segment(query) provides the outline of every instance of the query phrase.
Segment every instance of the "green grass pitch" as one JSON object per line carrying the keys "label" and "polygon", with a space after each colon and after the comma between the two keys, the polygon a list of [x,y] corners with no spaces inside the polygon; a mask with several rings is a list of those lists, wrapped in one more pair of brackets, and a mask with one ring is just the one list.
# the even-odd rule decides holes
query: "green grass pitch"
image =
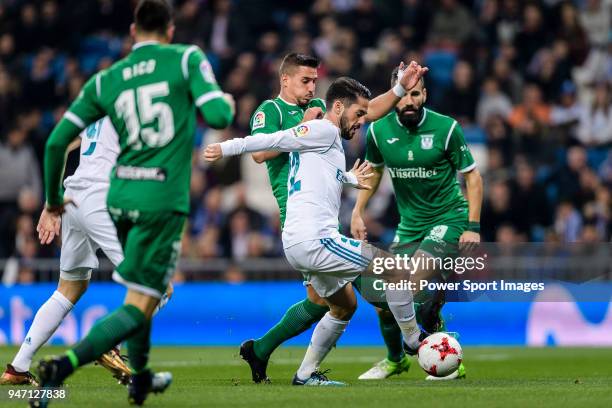
{"label": "green grass pitch", "polygon": [[[270,385],[255,385],[251,383],[248,367],[238,356],[237,348],[217,347],[155,347],[152,352],[151,366],[156,370],[170,370],[174,376],[174,382],[164,395],[151,395],[144,406],[153,407],[309,407],[389,408],[397,407],[462,406],[468,408],[518,406],[555,407],[612,407],[612,349],[596,348],[493,348],[470,347],[464,350],[468,379],[448,382],[425,382],[424,375],[415,360],[409,372],[385,381],[365,382],[357,380],[357,376],[385,355],[382,348],[340,347],[332,351],[323,368],[331,368],[330,378],[348,382],[351,386],[344,388],[317,388],[291,387],[290,381],[303,355],[304,347],[283,347],[274,354],[268,372],[274,383]],[[127,407],[126,390],[115,383],[105,370],[91,366],[82,369],[67,381],[68,400],[52,405],[59,407]],[[26,401],[8,402],[8,387],[0,387],[0,407],[25,407]],[[0,362],[8,362],[16,351],[15,347],[0,347]],[[40,351],[40,355],[59,352],[62,348],[48,347]]]}

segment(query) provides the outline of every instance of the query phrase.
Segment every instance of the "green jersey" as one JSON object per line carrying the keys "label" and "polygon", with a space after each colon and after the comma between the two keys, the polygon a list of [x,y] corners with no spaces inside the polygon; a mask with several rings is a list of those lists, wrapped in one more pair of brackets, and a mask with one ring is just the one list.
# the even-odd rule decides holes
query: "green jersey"
{"label": "green jersey", "polygon": [[[261,134],[266,134],[288,129],[297,125],[302,121],[305,110],[312,107],[320,107],[325,113],[325,104],[323,100],[318,98],[312,99],[308,105],[303,107],[284,101],[280,96],[273,99],[267,100],[262,103],[255,112],[252,117],[250,126],[252,135]],[[289,153],[281,153],[276,157],[266,162],[269,178],[274,196],[276,198],[280,212],[281,227],[284,223],[286,214],[286,206],[288,195]]]}
{"label": "green jersey", "polygon": [[367,133],[367,149],[366,158],[375,166],[386,166],[391,177],[401,219],[397,235],[411,236],[418,235],[441,218],[460,213],[464,213],[467,220],[467,202],[463,195],[456,177],[456,172],[468,172],[476,166],[470,151],[465,142],[460,125],[450,117],[425,109],[420,123],[413,129],[408,129],[401,124],[396,113],[392,112],[371,124]]}
{"label": "green jersey", "polygon": [[[162,44],[155,42],[142,42],[135,45],[128,56],[90,78],[64,117],[78,127],[82,128],[107,114],[118,134],[121,151],[111,175],[111,184],[107,200],[110,207],[149,211],[174,211],[184,213],[189,212],[189,190],[193,144],[196,120],[196,108],[223,96],[204,53],[196,46]],[[205,108],[220,105],[213,103]]]}

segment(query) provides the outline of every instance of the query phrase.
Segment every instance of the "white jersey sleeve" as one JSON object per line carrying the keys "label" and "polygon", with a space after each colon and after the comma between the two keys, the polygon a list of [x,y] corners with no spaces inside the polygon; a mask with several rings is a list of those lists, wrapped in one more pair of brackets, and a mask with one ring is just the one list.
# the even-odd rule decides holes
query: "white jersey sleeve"
{"label": "white jersey sleeve", "polygon": [[334,144],[339,132],[338,128],[327,120],[312,120],[296,126],[292,128],[268,134],[258,134],[257,137],[249,136],[242,138],[235,138],[221,143],[221,147],[223,156],[239,155],[244,153],[271,150],[285,152],[323,152],[327,150]]}

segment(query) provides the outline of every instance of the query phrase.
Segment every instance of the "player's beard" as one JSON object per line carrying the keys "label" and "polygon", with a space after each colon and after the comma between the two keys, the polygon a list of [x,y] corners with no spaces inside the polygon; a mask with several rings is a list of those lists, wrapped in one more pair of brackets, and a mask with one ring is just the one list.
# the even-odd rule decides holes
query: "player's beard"
{"label": "player's beard", "polygon": [[409,128],[413,128],[417,126],[421,119],[424,112],[424,108],[422,104],[421,106],[416,109],[415,113],[411,114],[405,114],[405,112],[414,110],[414,108],[406,106],[401,110],[395,108],[398,117],[400,122],[405,127]]}
{"label": "player's beard", "polygon": [[343,113],[340,118],[340,134],[343,139],[348,140],[350,140],[354,137],[351,133],[351,129],[353,129],[353,127],[349,126],[349,122],[344,113]]}

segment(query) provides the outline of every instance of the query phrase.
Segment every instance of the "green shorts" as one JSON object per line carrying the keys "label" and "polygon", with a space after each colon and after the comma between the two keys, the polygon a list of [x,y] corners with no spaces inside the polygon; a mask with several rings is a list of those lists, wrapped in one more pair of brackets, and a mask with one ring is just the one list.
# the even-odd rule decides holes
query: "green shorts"
{"label": "green shorts", "polygon": [[182,234],[187,216],[177,212],[150,212],[109,207],[109,212],[117,230],[117,234],[124,253],[124,260],[117,266],[113,276],[114,280],[135,291],[158,298],[162,297],[175,270],[180,250]]}
{"label": "green shorts", "polygon": [[390,249],[393,254],[412,255],[418,250],[423,251],[435,257],[452,257],[457,255],[457,246],[461,236],[468,226],[468,217],[464,214],[460,213],[443,217],[435,223],[429,225],[415,233],[411,233],[403,231],[398,231],[395,237],[394,242]]}
{"label": "green shorts", "polygon": [[[452,215],[442,218],[437,222],[428,226],[418,233],[405,234],[397,233],[394,242],[388,250],[393,254],[413,256],[417,250],[421,250],[435,257],[439,257],[443,258],[456,256],[458,252],[457,247],[460,237],[468,226],[468,221],[465,214]],[[372,289],[376,277],[361,277],[353,284],[356,288],[372,305],[384,309],[388,309],[384,291],[376,291]],[[417,307],[422,304],[432,299],[435,294],[424,289],[415,296],[414,301]],[[443,274],[443,278],[448,277]]]}

